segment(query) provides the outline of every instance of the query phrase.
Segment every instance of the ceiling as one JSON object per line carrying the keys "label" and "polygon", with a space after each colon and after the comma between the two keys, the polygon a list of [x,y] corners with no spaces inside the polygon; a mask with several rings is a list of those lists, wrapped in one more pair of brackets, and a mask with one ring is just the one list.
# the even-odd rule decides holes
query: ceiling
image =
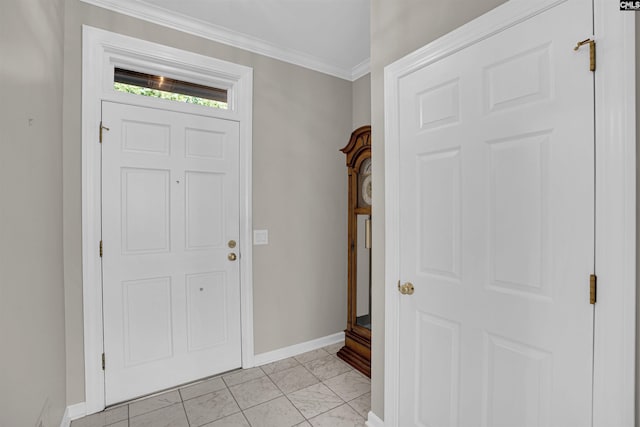
{"label": "ceiling", "polygon": [[86,2],[220,42],[349,80],[354,80],[369,72],[370,40],[369,20],[370,0],[81,0]]}

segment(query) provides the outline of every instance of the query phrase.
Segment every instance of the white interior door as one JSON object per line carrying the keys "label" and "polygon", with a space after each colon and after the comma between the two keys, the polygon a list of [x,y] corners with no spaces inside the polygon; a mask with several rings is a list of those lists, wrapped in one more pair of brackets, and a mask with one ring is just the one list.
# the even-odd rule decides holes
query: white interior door
{"label": "white interior door", "polygon": [[240,290],[238,261],[229,259],[230,252],[239,255],[239,247],[231,248],[229,242],[239,240],[239,201],[238,197],[239,155],[239,127],[238,122],[109,102],[103,102],[102,121],[109,131],[105,131],[102,146],[103,290],[106,405],[112,404],[241,366]]}
{"label": "white interior door", "polygon": [[589,1],[570,0],[423,68],[399,80],[400,279],[414,284],[414,295],[399,295],[399,426],[528,427],[532,426],[585,427],[591,425],[593,320],[594,308],[589,302],[589,277],[594,268],[594,95],[588,45],[574,53],[574,45],[592,34],[592,9]]}

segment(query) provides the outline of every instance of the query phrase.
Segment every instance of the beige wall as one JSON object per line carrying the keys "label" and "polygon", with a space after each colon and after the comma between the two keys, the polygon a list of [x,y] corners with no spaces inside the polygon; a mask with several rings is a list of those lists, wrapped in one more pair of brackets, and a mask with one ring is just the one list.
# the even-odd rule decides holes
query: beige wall
{"label": "beige wall", "polygon": [[65,352],[62,253],[62,92],[63,0],[4,0],[0,17],[0,91],[3,97],[0,108],[0,366],[0,427],[35,426],[41,415],[45,427],[58,426],[65,408]]}
{"label": "beige wall", "polygon": [[446,2],[437,0],[371,0],[371,75],[373,187],[373,239],[376,243],[372,250],[373,262],[373,270],[372,381],[372,411],[383,419],[384,357],[384,249],[384,159],[383,71],[385,66],[503,3],[505,0],[451,0]]}
{"label": "beige wall", "polygon": [[[640,290],[636,284],[637,299],[636,308],[636,383],[636,416],[635,425],[640,427],[640,330]],[[636,141],[636,211],[636,254],[637,258],[636,265],[636,283],[640,278],[640,215],[637,214],[640,212],[640,148]],[[637,142],[640,138],[640,64],[638,64],[638,58],[640,58],[640,14],[636,13],[635,17],[636,35],[635,33],[636,63],[636,134]]]}
{"label": "beige wall", "polygon": [[80,124],[81,103],[81,25],[84,24],[254,67],[253,176],[253,228],[269,230],[269,246],[254,246],[254,308],[255,352],[261,353],[343,331],[346,324],[346,171],[343,154],[338,151],[347,143],[352,128],[352,86],[350,82],[114,13],[74,0],[66,0],[64,82],[64,237],[67,352],[68,404],[84,401],[81,239],[81,156]]}
{"label": "beige wall", "polygon": [[354,130],[362,126],[371,124],[371,74],[367,74],[354,81],[352,87],[352,128]]}

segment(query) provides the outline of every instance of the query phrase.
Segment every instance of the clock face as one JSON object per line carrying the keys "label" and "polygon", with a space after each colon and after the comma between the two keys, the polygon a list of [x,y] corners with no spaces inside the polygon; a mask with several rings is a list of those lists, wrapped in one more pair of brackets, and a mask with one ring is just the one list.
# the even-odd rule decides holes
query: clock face
{"label": "clock face", "polygon": [[371,175],[369,175],[364,178],[361,189],[360,189],[362,196],[363,201],[368,205],[371,205],[372,201],[372,192],[371,179]]}
{"label": "clock face", "polygon": [[367,207],[371,206],[372,202],[372,187],[371,164],[371,160],[372,159],[368,158],[361,163],[360,171],[358,175],[358,191],[359,195],[358,200],[358,207]]}

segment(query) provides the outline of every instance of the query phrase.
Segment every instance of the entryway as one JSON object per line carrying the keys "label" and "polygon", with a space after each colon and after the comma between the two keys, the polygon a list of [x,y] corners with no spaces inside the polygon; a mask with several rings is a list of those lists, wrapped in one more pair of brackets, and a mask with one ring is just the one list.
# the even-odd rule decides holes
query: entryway
{"label": "entryway", "polygon": [[237,244],[239,233],[239,127],[237,122],[192,114],[104,101],[102,105],[102,242],[105,379],[106,404],[108,405],[241,367],[240,296],[240,279],[237,259],[241,249]]}
{"label": "entryway", "polygon": [[[252,68],[85,26],[83,30],[83,196],[83,292],[86,414],[96,413],[112,404],[173,387],[236,368],[253,366],[251,178]],[[171,81],[190,92],[226,94],[220,109],[217,102],[183,103],[183,96],[159,99],[121,91],[117,84],[136,84],[141,76],[155,77],[154,90]],[[115,78],[116,70],[127,75]]]}

